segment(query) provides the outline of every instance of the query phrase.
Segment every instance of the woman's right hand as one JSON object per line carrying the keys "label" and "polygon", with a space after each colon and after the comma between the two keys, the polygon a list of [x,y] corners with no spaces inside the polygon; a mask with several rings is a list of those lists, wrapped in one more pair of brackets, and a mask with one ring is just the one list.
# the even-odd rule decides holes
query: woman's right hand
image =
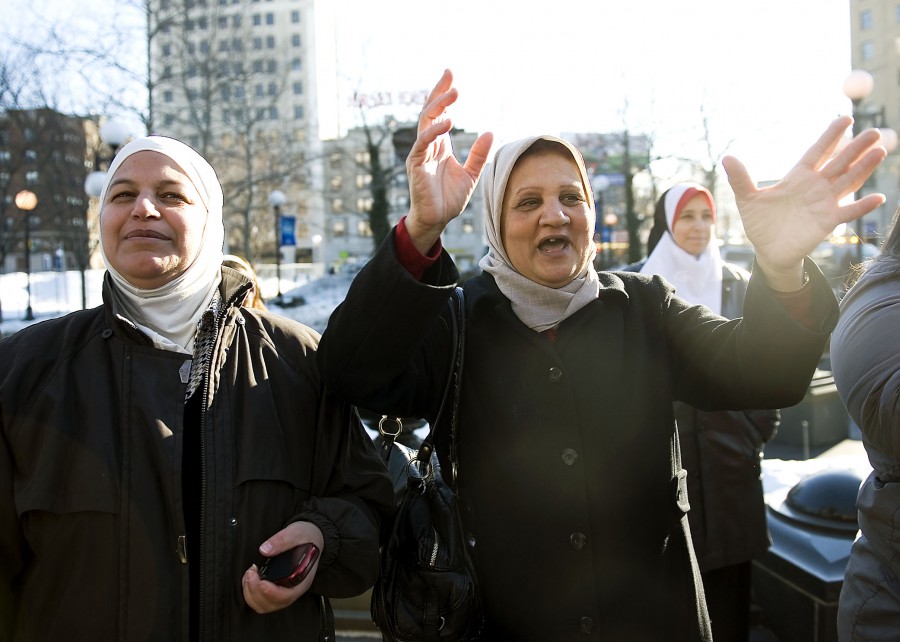
{"label": "woman's right hand", "polygon": [[487,160],[493,138],[490,132],[480,134],[472,146],[464,165],[460,164],[454,156],[449,133],[453,125],[445,110],[458,99],[458,90],[452,87],[452,73],[448,68],[431,92],[419,117],[417,138],[406,161],[410,193],[410,208],[405,225],[415,246],[423,254],[427,254],[438,240],[445,226],[463,211],[471,196]]}

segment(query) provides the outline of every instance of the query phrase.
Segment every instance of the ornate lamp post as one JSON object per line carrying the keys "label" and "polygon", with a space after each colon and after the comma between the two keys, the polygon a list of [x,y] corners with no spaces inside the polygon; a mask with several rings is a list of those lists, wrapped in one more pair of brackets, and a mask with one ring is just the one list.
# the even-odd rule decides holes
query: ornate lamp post
{"label": "ornate lamp post", "polygon": [[[898,137],[896,131],[887,126],[884,106],[876,107],[870,106],[863,108],[862,103],[872,92],[874,88],[874,78],[869,72],[859,69],[851,71],[844,83],[843,88],[844,94],[852,101],[853,131],[854,136],[867,127],[874,127],[879,129],[882,135],[882,143],[889,153],[897,147]],[[859,262],[863,261],[863,249],[862,244],[866,238],[865,223],[865,216],[859,220],[860,229],[857,235],[859,239],[857,251]],[[862,187],[856,192],[856,198],[862,198]]]}
{"label": "ornate lamp post", "polygon": [[286,202],[286,195],[282,192],[278,190],[273,190],[268,197],[269,203],[273,206],[274,220],[275,244],[276,272],[277,290],[276,301],[280,301],[282,296],[280,267],[281,259],[281,208]]}
{"label": "ornate lamp post", "polygon": [[34,319],[31,296],[31,289],[30,266],[31,256],[30,223],[31,213],[35,208],[37,204],[37,197],[34,192],[27,190],[22,190],[15,195],[15,203],[18,208],[24,212],[24,229],[25,235],[24,242],[25,246],[24,248],[26,279],[27,303],[24,319],[29,321]]}

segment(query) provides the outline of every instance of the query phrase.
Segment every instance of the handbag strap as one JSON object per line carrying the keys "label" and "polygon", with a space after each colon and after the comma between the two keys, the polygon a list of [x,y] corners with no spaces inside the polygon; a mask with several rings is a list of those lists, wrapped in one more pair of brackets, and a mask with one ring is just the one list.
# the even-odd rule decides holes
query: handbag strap
{"label": "handbag strap", "polygon": [[[434,450],[438,427],[446,421],[449,425],[448,437],[450,464],[450,482],[454,492],[457,472],[456,446],[457,442],[456,433],[457,417],[460,397],[459,392],[464,358],[465,318],[464,290],[458,285],[448,301],[450,308],[450,326],[452,342],[452,358],[439,409],[427,436],[418,448],[416,460],[429,465]],[[377,426],[382,437],[381,454],[384,461],[388,462],[395,440],[403,430],[401,418],[384,415]],[[392,422],[395,427],[394,431],[387,428]],[[448,400],[451,404],[448,410]]]}
{"label": "handbag strap", "polygon": [[457,454],[457,445],[458,439],[456,433],[457,421],[460,399],[460,389],[464,359],[465,335],[465,301],[463,288],[457,286],[449,301],[452,344],[452,360],[439,409],[428,435],[418,449],[417,458],[419,462],[429,462],[434,449],[439,427],[447,422],[449,429],[448,437],[450,465],[449,483],[456,492]]}

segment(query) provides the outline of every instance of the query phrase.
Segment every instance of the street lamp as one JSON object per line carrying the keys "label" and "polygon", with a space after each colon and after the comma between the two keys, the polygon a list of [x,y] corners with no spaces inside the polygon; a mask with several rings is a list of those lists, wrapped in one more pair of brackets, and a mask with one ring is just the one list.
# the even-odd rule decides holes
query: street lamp
{"label": "street lamp", "polygon": [[[852,115],[854,120],[852,128],[854,137],[867,127],[874,127],[879,129],[882,136],[882,144],[889,153],[897,147],[898,137],[896,131],[887,127],[884,106],[862,108],[862,102],[872,94],[874,87],[874,78],[871,73],[860,69],[854,69],[844,81],[843,90],[845,95],[852,101]],[[858,235],[858,259],[861,263],[863,259],[863,243],[866,235],[864,217],[859,220],[860,229]],[[863,194],[862,185],[855,195],[858,200]]]}
{"label": "street lamp", "polygon": [[108,168],[119,148],[131,136],[130,127],[123,122],[115,119],[108,119],[99,127],[100,141],[109,146],[111,153],[108,159],[102,157],[98,149],[95,154],[94,163],[95,170],[86,177],[84,185],[85,191],[90,197],[99,197],[106,179],[106,171],[99,169],[104,165]]}
{"label": "street lamp", "polygon": [[280,253],[281,226],[281,208],[286,202],[286,196],[282,191],[274,190],[268,196],[269,203],[273,206],[274,218],[275,244],[276,266],[277,292],[276,300],[280,301],[282,296],[280,267],[281,259]]}
{"label": "street lamp", "polygon": [[24,212],[25,249],[24,247],[26,278],[27,304],[24,319],[28,321],[34,320],[31,298],[30,257],[30,223],[31,213],[35,208],[37,204],[37,197],[35,193],[28,190],[22,190],[15,195],[15,203],[18,208]]}

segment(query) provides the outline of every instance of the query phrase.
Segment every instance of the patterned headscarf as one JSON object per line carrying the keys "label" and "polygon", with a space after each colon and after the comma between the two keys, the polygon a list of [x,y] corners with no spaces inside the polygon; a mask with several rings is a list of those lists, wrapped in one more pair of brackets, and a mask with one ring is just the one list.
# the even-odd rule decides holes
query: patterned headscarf
{"label": "patterned headscarf", "polygon": [[118,170],[127,158],[138,152],[150,151],[165,155],[191,180],[207,213],[199,252],[185,271],[164,285],[153,289],[142,289],[132,284],[112,266],[104,250],[101,225],[101,252],[115,289],[116,299],[126,316],[151,338],[158,347],[171,350],[191,352],[198,322],[214,296],[220,283],[224,241],[223,206],[223,191],[214,170],[202,156],[190,147],[172,138],[154,135],[133,140],[119,150],[109,169],[100,197],[100,218],[107,203],[108,190]]}
{"label": "patterned headscarf", "polygon": [[480,260],[480,267],[494,277],[500,290],[511,302],[513,311],[522,322],[538,332],[554,327],[596,298],[599,292],[599,280],[592,261],[597,251],[592,242],[591,251],[576,277],[561,288],[551,288],[535,282],[519,273],[512,264],[503,245],[501,231],[502,208],[509,177],[519,158],[539,139],[556,143],[569,152],[579,169],[591,216],[594,216],[594,202],[587,171],[581,154],[575,146],[565,140],[547,135],[526,138],[506,144],[498,150],[492,163],[485,168],[482,179],[486,213],[485,218],[485,228],[489,249],[488,254]]}

